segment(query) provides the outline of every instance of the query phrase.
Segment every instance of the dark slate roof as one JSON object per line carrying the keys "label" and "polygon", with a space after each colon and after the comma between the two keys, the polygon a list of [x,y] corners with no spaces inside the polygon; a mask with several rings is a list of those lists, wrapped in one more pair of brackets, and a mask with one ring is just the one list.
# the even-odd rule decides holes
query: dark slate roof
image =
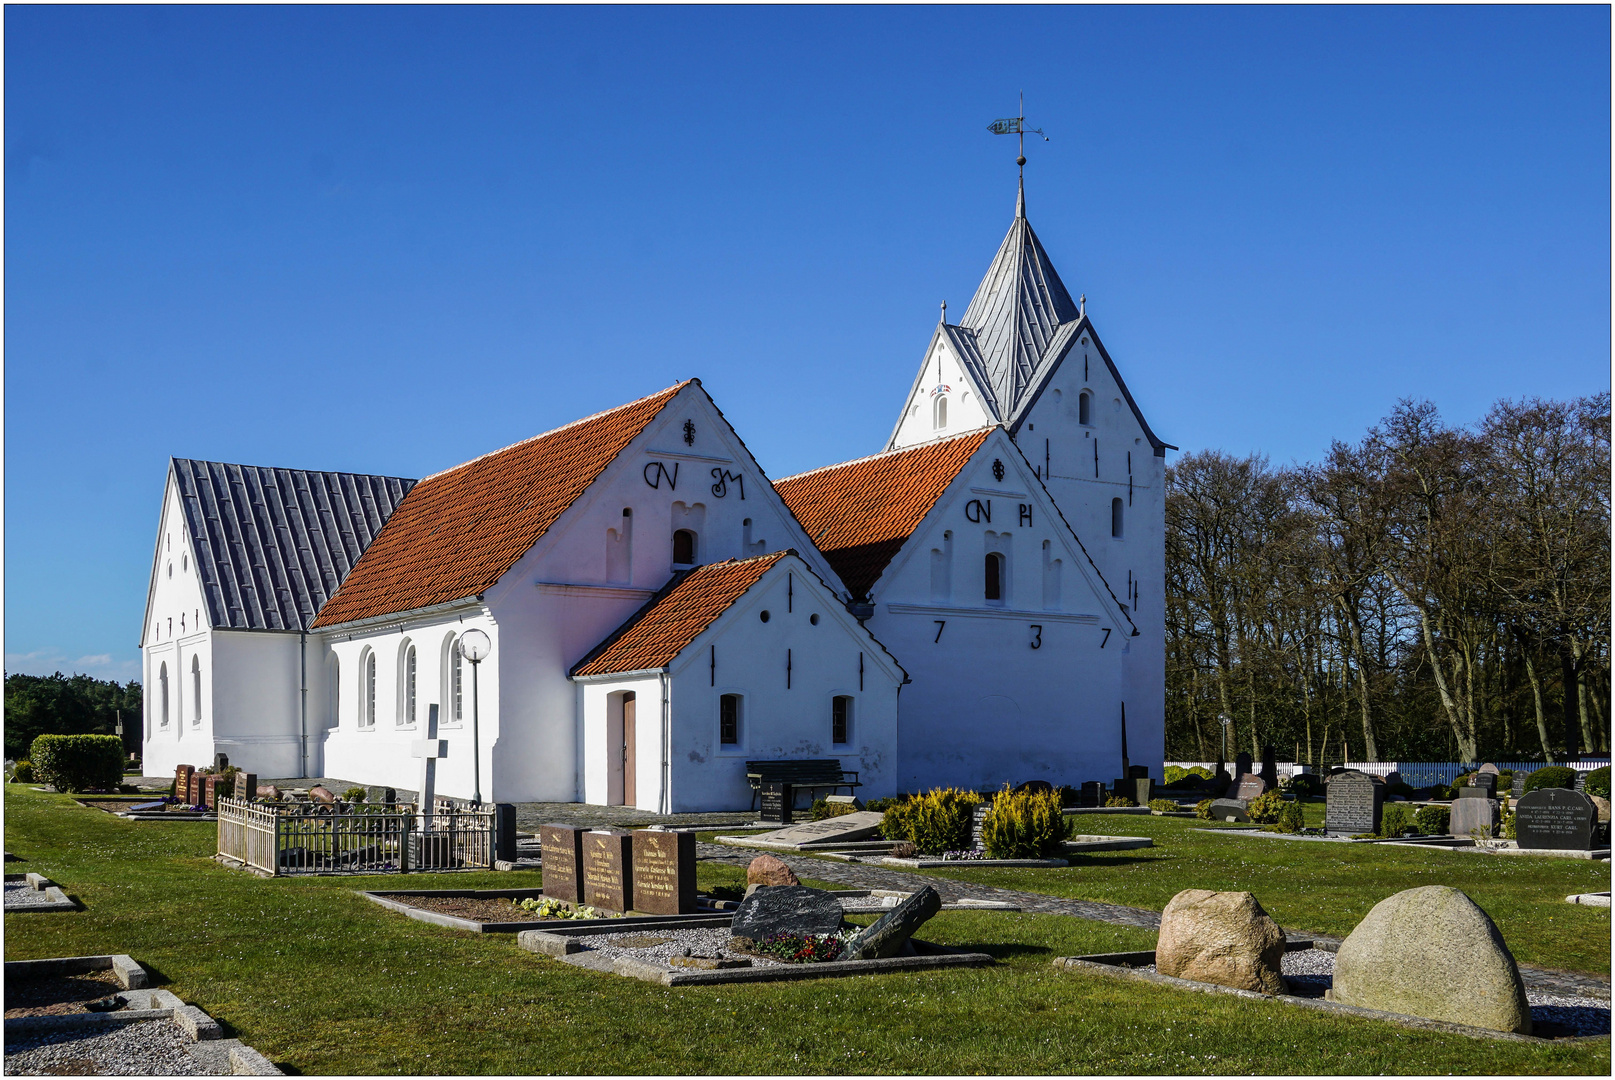
{"label": "dark slate roof", "polygon": [[171,471],[179,492],[213,629],[308,630],[320,608],[332,596],[416,481],[403,478],[250,466],[172,458]]}

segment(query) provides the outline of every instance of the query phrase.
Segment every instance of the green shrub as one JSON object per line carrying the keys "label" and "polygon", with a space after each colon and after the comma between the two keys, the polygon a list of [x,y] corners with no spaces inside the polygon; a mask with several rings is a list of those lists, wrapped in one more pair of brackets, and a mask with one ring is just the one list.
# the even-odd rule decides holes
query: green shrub
{"label": "green shrub", "polygon": [[1559,766],[1548,766],[1534,771],[1528,775],[1524,783],[1524,791],[1528,792],[1546,788],[1562,788],[1573,789],[1575,785],[1575,771],[1567,767]]}
{"label": "green shrub", "polygon": [[1189,771],[1179,766],[1165,766],[1163,774],[1163,780],[1166,785],[1170,785],[1183,778],[1189,775]]}
{"label": "green shrub", "polygon": [[1280,783],[1280,789],[1301,798],[1310,798],[1320,796],[1324,793],[1324,785],[1322,779],[1315,774],[1298,774],[1282,779]]}
{"label": "green shrub", "polygon": [[907,822],[909,833],[908,837],[924,855],[972,848],[972,810],[983,801],[976,792],[952,788],[937,788],[910,801]]}
{"label": "green shrub", "polygon": [[912,808],[912,800],[904,799],[902,800],[893,800],[884,808],[881,826],[881,834],[884,839],[895,841],[905,841],[910,839]]}
{"label": "green shrub", "polygon": [[81,792],[96,787],[115,791],[122,780],[123,745],[121,738],[115,735],[60,735],[46,734],[36,737],[30,750],[30,759],[38,779],[62,792]]}
{"label": "green shrub", "polygon": [[[1588,794],[1595,794],[1603,800],[1610,796],[1610,768],[1608,764],[1603,768],[1596,768],[1588,773]],[[18,766],[24,763],[18,762]]]}
{"label": "green shrub", "polygon": [[1385,792],[1386,796],[1396,795],[1405,798],[1411,798],[1414,794],[1415,789],[1410,785],[1401,781],[1387,785]]}
{"label": "green shrub", "polygon": [[1179,812],[1179,806],[1176,802],[1166,799],[1152,799],[1148,805],[1151,810],[1167,813],[1175,813]]}
{"label": "green shrub", "polygon": [[21,783],[34,783],[34,771],[32,763],[26,759],[16,762],[11,777],[12,782]]}
{"label": "green shrub", "polygon": [[1272,824],[1266,826],[1266,831],[1294,834],[1302,832],[1304,825],[1304,813],[1299,802],[1285,801],[1279,812],[1278,820]]}
{"label": "green shrub", "polygon": [[[1045,858],[1058,853],[1066,833],[1058,792],[1013,792],[1007,783],[1004,790],[996,795],[983,822],[982,843],[989,856],[1003,859]],[[966,838],[968,842],[968,816]]]}
{"label": "green shrub", "polygon": [[1080,790],[1069,785],[1062,785],[1058,790],[1062,808],[1078,806],[1080,799]]}
{"label": "green shrub", "polygon": [[361,803],[365,801],[367,797],[367,788],[360,786],[352,786],[345,790],[342,797],[344,801],[351,803]]}
{"label": "green shrub", "polygon": [[811,820],[816,821],[823,820],[856,812],[858,808],[853,804],[840,802],[832,803],[822,798],[814,801],[811,810]]}
{"label": "green shrub", "polygon": [[1431,786],[1430,793],[1433,799],[1449,800],[1457,797],[1457,793],[1456,788],[1437,783]]}
{"label": "green shrub", "polygon": [[1449,831],[1450,816],[1450,808],[1430,805],[1419,808],[1413,815],[1414,823],[1423,835],[1444,835]]}
{"label": "green shrub", "polygon": [[1384,838],[1402,838],[1412,826],[1408,805],[1400,803],[1386,803],[1383,808],[1380,836]]}
{"label": "green shrub", "polygon": [[1250,801],[1246,812],[1250,822],[1258,824],[1274,824],[1279,822],[1286,800],[1278,791],[1269,791]]}
{"label": "green shrub", "polygon": [[1505,799],[1500,809],[1499,832],[1501,837],[1507,839],[1517,839],[1516,830],[1516,816],[1509,804],[1509,800]]}
{"label": "green shrub", "polygon": [[884,797],[868,800],[865,804],[865,811],[883,813],[892,807],[908,801],[909,795],[899,795],[890,797]]}
{"label": "green shrub", "polygon": [[1107,797],[1105,805],[1108,808],[1133,807],[1137,805],[1134,800],[1125,796],[1112,795]]}
{"label": "green shrub", "polygon": [[1196,804],[1195,811],[1196,816],[1203,820],[1213,820],[1212,809],[1213,799],[1205,799],[1200,801]]}

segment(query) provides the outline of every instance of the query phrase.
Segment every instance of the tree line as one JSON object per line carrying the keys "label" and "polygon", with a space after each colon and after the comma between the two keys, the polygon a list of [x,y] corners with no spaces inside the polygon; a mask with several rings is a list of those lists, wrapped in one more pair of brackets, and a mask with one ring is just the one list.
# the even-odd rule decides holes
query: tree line
{"label": "tree line", "polygon": [[1184,456],[1166,470],[1166,713],[1168,758],[1211,761],[1221,750],[1226,717],[1229,755],[1267,745],[1305,761],[1541,759],[1549,762],[1609,748],[1610,634],[1610,396],[1607,392],[1569,401],[1501,400],[1472,428],[1448,426],[1430,402],[1405,400],[1355,444],[1335,441],[1321,462],[1276,468],[1262,455],[1239,458],[1212,449]]}
{"label": "tree line", "polygon": [[120,714],[123,723],[126,752],[140,752],[142,724],[142,685],[136,681],[121,684],[80,674],[67,676],[58,671],[50,677],[9,673],[5,674],[5,754],[8,759],[19,760],[27,758],[33,739],[40,734],[116,734]]}

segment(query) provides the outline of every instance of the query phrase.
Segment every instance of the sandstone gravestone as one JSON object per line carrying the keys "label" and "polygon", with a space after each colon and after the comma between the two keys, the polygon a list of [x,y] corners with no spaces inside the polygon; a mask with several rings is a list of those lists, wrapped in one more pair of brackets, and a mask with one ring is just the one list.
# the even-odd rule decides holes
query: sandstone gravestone
{"label": "sandstone gravestone", "polygon": [[1373,777],[1355,770],[1347,770],[1332,776],[1326,790],[1325,833],[1337,835],[1353,835],[1378,832],[1381,824],[1384,794],[1384,787]]}
{"label": "sandstone gravestone", "polygon": [[873,811],[858,811],[814,822],[806,822],[759,835],[754,838],[770,843],[792,845],[854,842],[872,837],[879,831],[884,815]]}
{"label": "sandstone gravestone", "polygon": [[731,933],[737,937],[760,940],[780,933],[824,935],[838,932],[844,919],[840,899],[828,892],[797,885],[757,889],[739,903],[731,924]]}
{"label": "sandstone gravestone", "polygon": [[1219,799],[1213,801],[1210,810],[1213,820],[1226,822],[1249,823],[1246,804],[1242,800]]}
{"label": "sandstone gravestone", "polygon": [[671,915],[692,913],[696,910],[696,842],[694,833],[647,830],[639,830],[632,833],[632,909],[645,913]]}
{"label": "sandstone gravestone", "polygon": [[187,804],[194,806],[200,805],[203,782],[205,778],[203,774],[194,771],[189,774],[189,789],[187,793]]}
{"label": "sandstone gravestone", "polygon": [[932,886],[926,885],[902,901],[897,907],[857,934],[848,943],[841,959],[850,960],[881,959],[896,956],[910,940],[921,925],[940,911],[942,902],[939,894]]}
{"label": "sandstone gravestone", "polygon": [[582,873],[583,851],[583,837],[588,830],[582,827],[560,824],[545,824],[540,826],[543,893],[547,896],[572,904],[583,904]]}
{"label": "sandstone gravestone", "polygon": [[[1466,797],[1452,801],[1448,829],[1451,835],[1458,837],[1478,836],[1482,838],[1489,838],[1493,836],[1500,819],[1499,805],[1497,801],[1481,797]],[[1479,789],[1483,796],[1485,789]]]}
{"label": "sandstone gravestone", "polygon": [[623,912],[631,909],[633,896],[632,843],[630,834],[609,830],[591,830],[583,835],[582,873],[583,877],[583,903],[615,912]]}
{"label": "sandstone gravestone", "polygon": [[1285,992],[1280,970],[1285,947],[1284,933],[1249,892],[1221,892],[1193,889],[1179,892],[1163,910],[1155,955],[1158,973],[1272,995]]}
{"label": "sandstone gravestone", "polygon": [[1266,782],[1258,775],[1247,773],[1241,776],[1235,795],[1237,799],[1247,802],[1260,796],[1268,790]]}
{"label": "sandstone gravestone", "polygon": [[1517,965],[1492,920],[1461,891],[1443,886],[1429,886],[1400,892],[1377,904],[1339,947],[1329,999],[1345,1004],[1495,1030],[1531,1034],[1531,1013]]}
{"label": "sandstone gravestone", "polygon": [[1515,811],[1516,838],[1519,848],[1538,850],[1588,850],[1592,848],[1596,810],[1587,796],[1569,789],[1557,788],[1541,788],[1526,794],[1518,801]]}
{"label": "sandstone gravestone", "polygon": [[194,766],[181,764],[175,767],[174,795],[181,800],[189,801],[191,778],[195,771]]}
{"label": "sandstone gravestone", "polygon": [[218,775],[208,775],[203,778],[200,804],[211,811],[216,810],[219,790],[224,778]]}

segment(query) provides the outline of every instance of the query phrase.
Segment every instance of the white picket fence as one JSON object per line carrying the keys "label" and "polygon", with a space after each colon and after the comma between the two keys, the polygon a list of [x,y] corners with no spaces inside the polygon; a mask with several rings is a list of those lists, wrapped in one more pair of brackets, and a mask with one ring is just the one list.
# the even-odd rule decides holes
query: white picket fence
{"label": "white picket fence", "polygon": [[[1381,777],[1398,772],[1402,781],[1416,788],[1439,784],[1450,785],[1457,776],[1479,768],[1480,762],[1421,762],[1384,761],[1380,762],[1347,762],[1344,767]],[[1612,764],[1610,757],[1583,757],[1575,761],[1555,762],[1583,774]],[[1528,773],[1547,766],[1542,762],[1492,761],[1499,770]],[[1215,772],[1217,762],[1198,762],[1170,761],[1162,764],[1187,768],[1199,766]],[[1295,762],[1277,762],[1280,776],[1293,775],[1299,768]],[[1327,771],[1332,765],[1315,767],[1320,771]],[[1253,769],[1259,771],[1261,764],[1253,761]],[[1225,764],[1232,772],[1232,760]]]}

